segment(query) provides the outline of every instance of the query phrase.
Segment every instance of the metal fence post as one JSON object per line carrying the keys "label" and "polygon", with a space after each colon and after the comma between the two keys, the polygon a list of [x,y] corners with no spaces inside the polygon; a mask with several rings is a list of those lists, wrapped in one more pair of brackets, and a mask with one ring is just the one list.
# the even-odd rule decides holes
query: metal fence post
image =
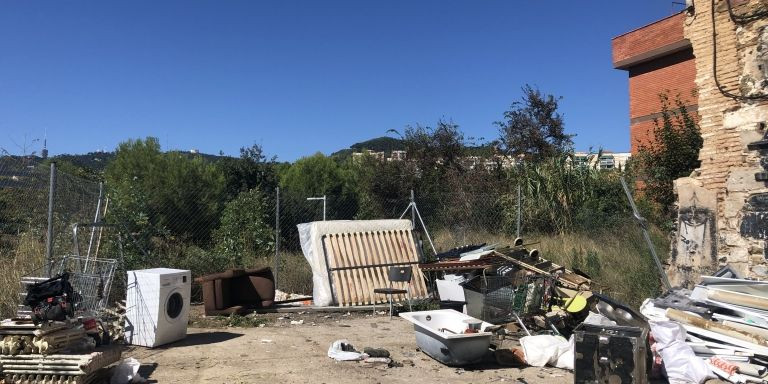
{"label": "metal fence post", "polygon": [[[416,227],[416,213],[415,209],[411,208],[411,214],[412,218],[411,219],[414,230]],[[415,204],[415,198],[414,191],[412,188],[410,191],[410,204],[413,205]]]}
{"label": "metal fence post", "polygon": [[280,232],[280,190],[279,185],[276,189],[275,221],[275,251],[274,270],[273,274],[274,278],[275,289],[279,288],[278,287],[278,281],[279,259]]}
{"label": "metal fence post", "polygon": [[46,248],[46,259],[48,276],[50,277],[52,273],[53,261],[53,220],[54,200],[56,185],[56,163],[51,161],[50,168],[49,202],[48,211],[48,222]]}
{"label": "metal fence post", "polygon": [[522,200],[521,187],[519,184],[517,187],[517,207],[516,230],[516,238],[520,238],[521,234],[521,224],[522,204]]}

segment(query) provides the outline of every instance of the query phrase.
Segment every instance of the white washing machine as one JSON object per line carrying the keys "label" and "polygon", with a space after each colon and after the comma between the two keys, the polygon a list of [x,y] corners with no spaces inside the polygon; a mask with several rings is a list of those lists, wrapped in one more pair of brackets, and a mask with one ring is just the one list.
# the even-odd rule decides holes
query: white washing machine
{"label": "white washing machine", "polygon": [[130,344],[148,347],[154,347],[182,339],[186,337],[190,303],[191,289],[191,272],[187,270],[160,268],[128,271],[126,306],[125,340]]}

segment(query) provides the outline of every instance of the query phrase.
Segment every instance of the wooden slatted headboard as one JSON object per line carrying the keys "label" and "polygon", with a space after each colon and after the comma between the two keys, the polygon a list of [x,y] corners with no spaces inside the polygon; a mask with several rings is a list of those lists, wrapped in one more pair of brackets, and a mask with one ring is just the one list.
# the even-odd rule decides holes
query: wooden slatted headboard
{"label": "wooden slatted headboard", "polygon": [[[370,305],[376,303],[387,302],[386,295],[373,295],[374,288],[389,288],[388,271],[391,266],[408,266],[412,268],[411,293],[412,299],[429,297],[423,275],[418,267],[419,255],[411,230],[388,230],[332,234],[325,234],[322,238],[329,278],[333,288],[334,300],[341,306]],[[393,288],[405,289],[405,283],[394,282]],[[393,301],[406,300],[405,295],[393,295]]]}

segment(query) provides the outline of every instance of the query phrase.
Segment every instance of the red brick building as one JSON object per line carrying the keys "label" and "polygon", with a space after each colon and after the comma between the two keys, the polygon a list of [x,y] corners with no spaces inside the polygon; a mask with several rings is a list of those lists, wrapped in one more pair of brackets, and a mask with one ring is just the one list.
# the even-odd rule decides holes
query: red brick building
{"label": "red brick building", "polygon": [[629,77],[630,127],[631,153],[636,154],[638,143],[650,140],[653,129],[653,120],[660,110],[659,94],[669,90],[671,97],[679,94],[686,103],[689,111],[696,112],[698,101],[695,92],[696,87],[695,80],[696,74],[695,59],[690,41],[684,35],[685,13],[679,13],[616,37],[612,41],[613,64],[616,69],[627,70]]}

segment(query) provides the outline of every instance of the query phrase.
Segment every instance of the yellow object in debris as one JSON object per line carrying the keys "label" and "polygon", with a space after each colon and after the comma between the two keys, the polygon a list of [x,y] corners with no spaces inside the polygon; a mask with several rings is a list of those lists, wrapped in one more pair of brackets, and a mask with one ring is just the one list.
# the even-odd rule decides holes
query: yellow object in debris
{"label": "yellow object in debris", "polygon": [[[583,296],[577,295],[571,298],[568,297],[559,299],[564,303],[562,305],[564,310],[571,313],[576,313],[580,312],[586,308],[587,304],[587,300]],[[559,307],[553,306],[552,310],[562,309]]]}

